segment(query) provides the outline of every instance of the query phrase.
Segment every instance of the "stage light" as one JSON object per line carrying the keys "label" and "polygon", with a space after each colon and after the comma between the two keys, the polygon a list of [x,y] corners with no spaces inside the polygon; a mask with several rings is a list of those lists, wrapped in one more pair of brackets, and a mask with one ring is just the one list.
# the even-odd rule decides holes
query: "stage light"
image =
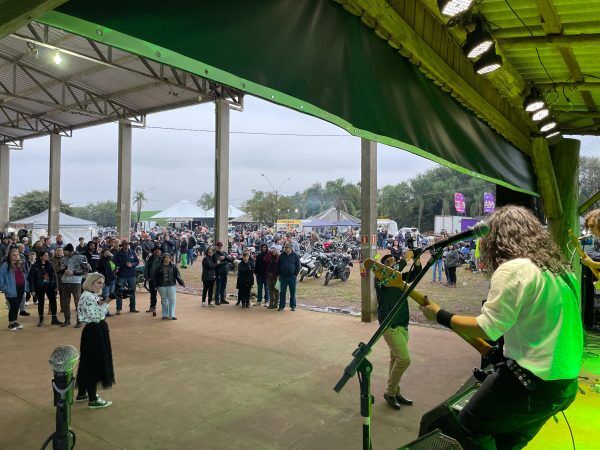
{"label": "stage light", "polygon": [[437,0],[438,7],[442,15],[450,17],[454,17],[461,14],[465,12],[471,8],[475,0]]}
{"label": "stage light", "polygon": [[556,121],[552,119],[550,119],[540,123],[540,131],[541,133],[545,133],[555,128],[557,125]]}
{"label": "stage light", "polygon": [[486,53],[494,45],[494,41],[490,33],[486,30],[482,19],[477,19],[475,30],[468,33],[465,41],[462,46],[463,53],[470,59],[474,59]]}
{"label": "stage light", "polygon": [[62,59],[59,52],[58,52],[54,55],[53,60],[56,65],[57,65],[61,64],[62,60]]}
{"label": "stage light", "polygon": [[532,120],[537,122],[542,120],[548,117],[549,115],[549,109],[547,108],[542,108],[532,114]]}
{"label": "stage light", "polygon": [[560,131],[555,131],[545,136],[548,140],[549,139],[553,137],[557,136],[561,134]]}
{"label": "stage light", "polygon": [[490,73],[498,69],[502,66],[503,62],[501,57],[494,53],[487,53],[478,60],[473,64],[474,69],[478,74],[482,75]]}
{"label": "stage light", "polygon": [[545,105],[543,97],[540,91],[536,87],[532,87],[531,91],[525,98],[523,105],[527,112],[533,112],[543,108]]}

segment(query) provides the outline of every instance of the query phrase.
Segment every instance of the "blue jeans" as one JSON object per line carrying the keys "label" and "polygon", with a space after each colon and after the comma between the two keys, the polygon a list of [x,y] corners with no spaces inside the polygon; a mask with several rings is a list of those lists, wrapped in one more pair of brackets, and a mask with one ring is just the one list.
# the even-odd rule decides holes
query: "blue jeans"
{"label": "blue jeans", "polygon": [[436,271],[438,272],[438,276],[437,278],[440,283],[442,280],[442,267],[443,263],[441,259],[438,259],[432,266],[432,281],[435,282],[436,280]]}
{"label": "blue jeans", "polygon": [[175,317],[176,293],[176,288],[173,284],[173,286],[161,286],[157,288],[159,294],[161,298],[162,312],[162,318],[166,317],[171,318]]}
{"label": "blue jeans", "polygon": [[216,280],[215,284],[216,286],[215,299],[215,303],[219,303],[222,300],[226,300],[227,273],[221,274],[216,273]]}
{"label": "blue jeans", "polygon": [[263,288],[264,286],[264,298],[265,302],[269,302],[269,292],[266,277],[263,275],[256,275],[257,285],[257,303],[261,303],[263,296],[262,297]]}
{"label": "blue jeans", "polygon": [[105,285],[102,290],[102,298],[107,298],[109,295],[114,293],[115,291],[116,280],[112,280],[109,284],[105,284]]}
{"label": "blue jeans", "polygon": [[286,291],[289,286],[290,293],[290,307],[295,310],[296,306],[296,276],[287,276],[289,277],[280,276],[279,280],[280,282],[280,289],[279,308],[284,309],[286,304]]}
{"label": "blue jeans", "polygon": [[[117,284],[123,287],[132,292],[129,297],[129,301],[130,311],[135,310],[136,302],[136,277],[131,277],[129,278],[117,278]],[[117,307],[117,311],[120,311],[122,308],[122,299],[119,294],[116,299]]]}
{"label": "blue jeans", "polygon": [[194,261],[193,249],[188,249],[188,253],[187,251],[188,257],[188,261],[190,265],[193,265]]}

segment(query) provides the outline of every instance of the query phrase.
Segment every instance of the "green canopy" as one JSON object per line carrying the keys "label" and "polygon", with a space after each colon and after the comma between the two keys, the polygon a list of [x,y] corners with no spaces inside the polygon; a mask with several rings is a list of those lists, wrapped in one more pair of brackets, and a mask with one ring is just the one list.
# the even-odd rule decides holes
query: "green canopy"
{"label": "green canopy", "polygon": [[460,171],[527,193],[535,193],[537,189],[531,160],[436,85],[355,17],[331,0],[262,0],[258,2],[243,0],[208,0],[173,4],[163,1],[71,0],[56,10],[41,17],[41,22],[174,66],[339,125],[352,134],[404,149]]}

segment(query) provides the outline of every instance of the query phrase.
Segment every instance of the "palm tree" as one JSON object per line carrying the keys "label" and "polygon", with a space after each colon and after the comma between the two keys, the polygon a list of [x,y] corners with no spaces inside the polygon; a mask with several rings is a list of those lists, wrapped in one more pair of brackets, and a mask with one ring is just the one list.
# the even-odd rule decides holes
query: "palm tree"
{"label": "palm tree", "polygon": [[136,206],[136,224],[140,224],[142,206],[147,200],[143,191],[135,191],[134,194],[133,202]]}

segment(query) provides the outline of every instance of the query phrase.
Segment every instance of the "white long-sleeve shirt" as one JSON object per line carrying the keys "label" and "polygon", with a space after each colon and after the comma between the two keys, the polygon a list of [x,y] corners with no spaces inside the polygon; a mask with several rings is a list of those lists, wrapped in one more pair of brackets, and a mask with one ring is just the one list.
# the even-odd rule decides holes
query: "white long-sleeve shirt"
{"label": "white long-sleeve shirt", "polygon": [[563,278],[547,270],[542,270],[527,258],[518,258],[501,264],[491,278],[491,286],[486,302],[482,308],[481,315],[476,318],[479,326],[493,341],[504,335],[504,355],[544,380],[573,379],[579,375],[583,351],[583,330],[580,313],[578,282],[572,273],[567,273],[575,292]]}
{"label": "white long-sleeve shirt", "polygon": [[83,291],[79,300],[77,311],[79,321],[85,323],[89,323],[93,322],[98,323],[105,318],[109,308],[108,304],[99,305],[98,302],[101,299],[98,295],[89,291]]}

